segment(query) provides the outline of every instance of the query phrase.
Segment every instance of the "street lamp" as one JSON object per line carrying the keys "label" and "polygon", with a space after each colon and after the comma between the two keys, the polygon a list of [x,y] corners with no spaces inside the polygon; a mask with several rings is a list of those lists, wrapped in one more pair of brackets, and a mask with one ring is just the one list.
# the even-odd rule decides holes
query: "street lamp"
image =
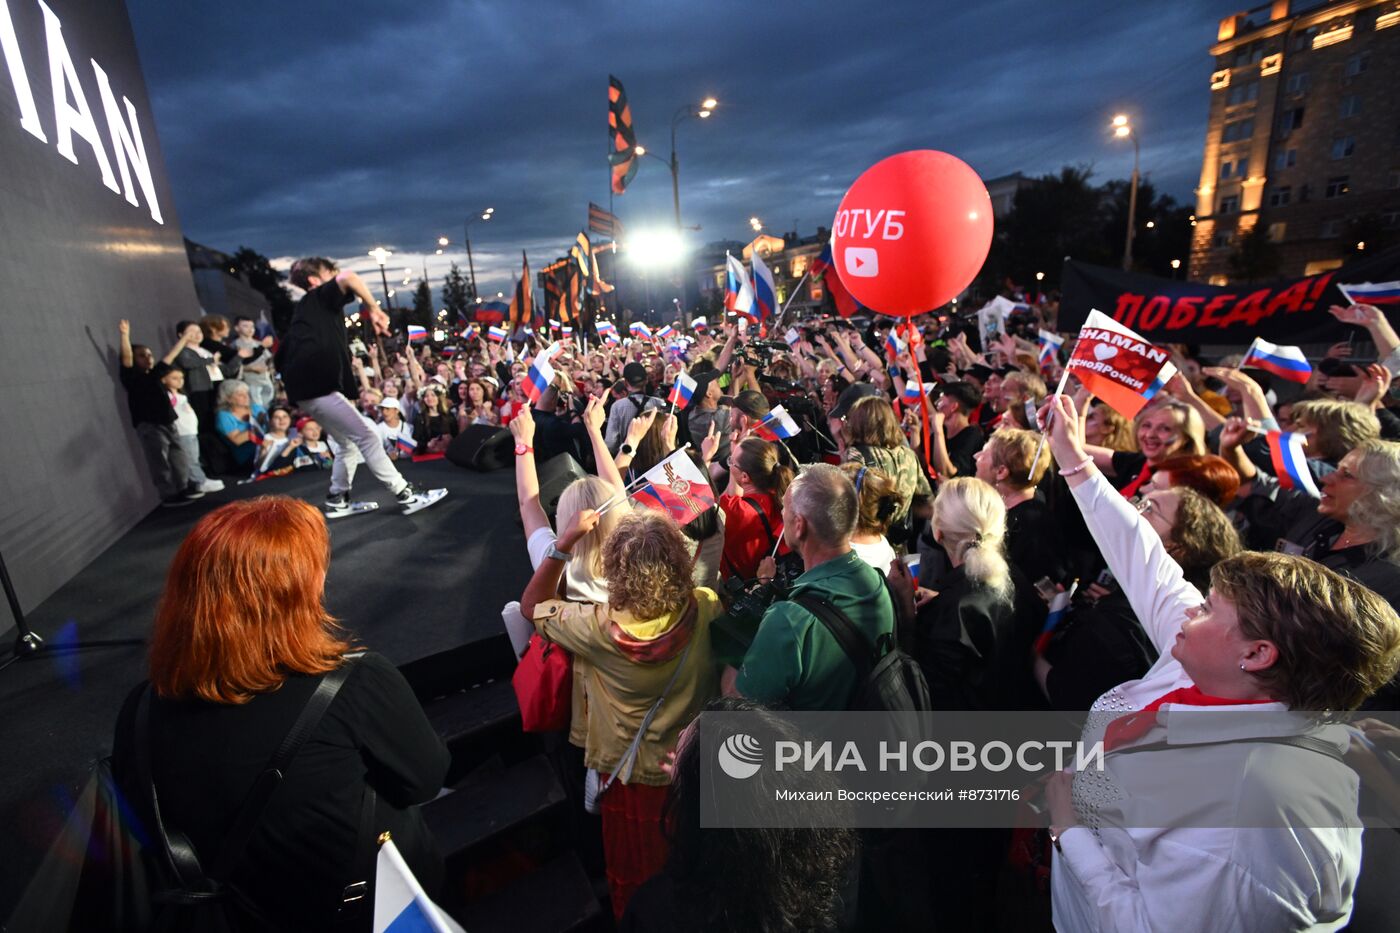
{"label": "street lamp", "polygon": [[382,246],[377,246],[367,254],[376,261],[381,271],[381,279],[388,307],[393,310],[392,293],[387,284],[387,277],[385,271],[386,262],[394,254]]}
{"label": "street lamp", "polygon": [[1170,265],[1173,271],[1173,277],[1175,278],[1177,272],[1181,266],[1181,259],[1173,259],[1170,261]]}
{"label": "street lamp", "polygon": [[[472,297],[477,298],[477,284],[474,271],[474,263],[470,244],[469,229],[472,223],[478,221],[490,221],[494,214],[494,207],[488,207],[479,212],[479,216],[468,217],[464,224],[464,235],[465,245],[469,266],[469,271]],[[446,245],[446,237],[439,237],[439,245]]]}
{"label": "street lamp", "polygon": [[749,223],[752,229],[756,234],[760,232],[763,226],[759,218],[755,216],[749,219]]}
{"label": "street lamp", "polygon": [[1126,237],[1123,265],[1124,272],[1131,270],[1135,225],[1135,214],[1139,175],[1140,146],[1138,138],[1126,114],[1118,114],[1113,117],[1111,125],[1116,138],[1130,138],[1134,147],[1134,165],[1131,178]]}
{"label": "street lamp", "polygon": [[676,129],[682,121],[690,118],[707,119],[718,105],[718,101],[712,97],[707,97],[697,105],[687,104],[677,109],[671,121],[671,153],[669,165],[673,184],[673,205],[677,232],[682,229],[679,199],[679,166],[676,142]]}

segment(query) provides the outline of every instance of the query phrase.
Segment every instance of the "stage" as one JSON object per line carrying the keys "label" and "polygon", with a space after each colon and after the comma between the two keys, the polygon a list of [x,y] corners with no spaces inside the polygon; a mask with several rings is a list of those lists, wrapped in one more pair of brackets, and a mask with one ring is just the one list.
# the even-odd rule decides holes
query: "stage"
{"label": "stage", "polygon": [[[332,558],[326,591],[328,607],[363,647],[382,653],[400,666],[500,634],[500,607],[523,591],[530,569],[519,524],[512,472],[472,473],[441,460],[402,466],[405,477],[426,488],[448,487],[449,497],[429,509],[405,517],[363,467],[357,477],[357,498],[379,501],[379,511],[331,520]],[[0,879],[0,922],[8,916],[95,760],[109,752],[116,711],[129,690],[144,677],[144,647],[132,646],[53,653],[14,664],[0,673],[0,712],[5,752],[0,758],[0,815],[8,855]],[[27,616],[30,625],[50,645],[101,639],[142,638],[148,633],[170,559],[186,532],[201,516],[228,501],[260,495],[292,495],[319,505],[330,476],[322,471],[227,488],[184,508],[155,510]]]}

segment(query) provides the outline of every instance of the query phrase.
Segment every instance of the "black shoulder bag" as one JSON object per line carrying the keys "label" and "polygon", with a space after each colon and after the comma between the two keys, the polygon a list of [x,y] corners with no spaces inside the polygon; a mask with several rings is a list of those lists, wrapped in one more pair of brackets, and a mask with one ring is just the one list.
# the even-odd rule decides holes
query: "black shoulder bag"
{"label": "black shoulder bag", "polygon": [[[282,783],[284,775],[307,739],[311,736],[351,671],[347,662],[324,676],[291,728],[247,794],[210,870],[205,870],[191,842],[181,832],[167,828],[162,817],[152,771],[150,736],[150,685],[143,690],[134,717],[134,751],[137,780],[146,793],[152,821],[152,845],[155,873],[152,896],[156,929],[197,928],[211,930],[236,930],[252,922],[270,930],[275,926],[231,880],[265,810]],[[362,803],[356,867],[358,871],[369,871],[373,845],[374,789],[367,784]],[[369,880],[348,885],[344,893],[341,916],[364,905]]]}

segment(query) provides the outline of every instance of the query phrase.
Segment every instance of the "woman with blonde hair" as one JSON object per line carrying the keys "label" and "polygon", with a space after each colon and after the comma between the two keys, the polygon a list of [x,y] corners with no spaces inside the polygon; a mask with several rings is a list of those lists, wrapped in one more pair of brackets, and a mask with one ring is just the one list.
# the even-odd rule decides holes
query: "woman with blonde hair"
{"label": "woman with blonde hair", "polygon": [[[221,870],[220,881],[261,914],[256,929],[332,929],[349,885],[373,880],[375,836],[390,830],[401,853],[429,892],[441,881],[442,863],[417,807],[439,792],[450,758],[402,674],[389,660],[371,652],[350,660],[351,639],[324,607],[324,592],[331,551],[325,519],[314,506],[279,495],[232,502],[202,517],[175,552],[155,618],[149,652],[149,681],[132,692],[119,713],[112,768],[143,826],[155,827],[156,800],[165,832],[189,839],[205,872]],[[259,814],[235,864],[219,869],[229,834],[277,752],[316,697],[328,701]],[[192,914],[180,928],[205,929]],[[147,853],[161,854],[161,844],[154,840]],[[362,825],[367,809],[373,826]]]}
{"label": "woman with blonde hair", "polygon": [[1081,411],[1086,412],[1084,419],[1085,438],[1087,444],[1106,448],[1118,452],[1137,452],[1137,445],[1132,422],[1101,400],[1086,404],[1092,397],[1085,392],[1075,397],[1081,404]]}
{"label": "woman with blonde hair", "polygon": [[936,584],[934,594],[918,608],[914,654],[923,666],[936,709],[963,710],[1032,708],[1025,705],[1031,698],[1030,648],[1036,632],[1026,599],[1024,578],[1008,564],[1005,550],[1006,510],[997,491],[980,478],[955,478],[942,485],[933,505],[933,535],[947,553],[950,568]]}
{"label": "woman with blonde hair", "polygon": [[[607,603],[573,604],[555,598],[567,558],[554,550],[536,570],[521,599],[521,610],[543,636],[587,663],[587,730],[584,764],[598,773],[605,859],[613,911],[620,918],[634,890],[663,867],[667,849],[661,823],[670,774],[661,766],[685,727],[707,702],[719,694],[719,673],[711,653],[710,625],[724,610],[715,592],[692,584],[689,552],[680,530],[668,514],[644,508],[627,513],[603,544],[604,575],[608,589]],[[598,525],[598,512],[586,510],[577,514],[558,540],[563,552],[570,552]]]}
{"label": "woman with blonde hair", "polygon": [[1169,457],[1185,454],[1203,455],[1207,452],[1204,423],[1195,408],[1175,399],[1168,398],[1148,404],[1132,421],[1138,452],[1116,451],[1107,447],[1089,445],[1085,448],[1098,468],[1126,498],[1132,498],[1149,481],[1156,466]]}
{"label": "woman with blonde hair", "polygon": [[985,445],[975,456],[976,476],[996,490],[1007,512],[1006,549],[1009,561],[1033,582],[1048,577],[1053,581],[1066,583],[1071,557],[1051,509],[1038,489],[1050,461],[1049,453],[1041,448],[1039,435],[1025,430],[1003,427],[991,436]]}

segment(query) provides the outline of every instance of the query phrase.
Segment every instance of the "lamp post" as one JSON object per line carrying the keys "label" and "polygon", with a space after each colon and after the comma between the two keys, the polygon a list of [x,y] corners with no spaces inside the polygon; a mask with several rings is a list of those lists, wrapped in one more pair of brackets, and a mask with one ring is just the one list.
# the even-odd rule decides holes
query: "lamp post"
{"label": "lamp post", "polygon": [[[706,119],[712,114],[718,103],[714,97],[708,97],[697,105],[688,103],[677,109],[671,121],[671,153],[668,165],[671,173],[673,186],[673,204],[676,230],[680,232],[682,228],[679,198],[679,165],[676,138],[677,128],[682,121],[689,118]],[[645,147],[638,147],[638,154],[646,155]]]}
{"label": "lamp post", "polygon": [[1132,257],[1135,229],[1135,216],[1139,174],[1140,147],[1138,138],[1126,114],[1117,114],[1112,121],[1112,127],[1116,138],[1130,138],[1134,147],[1134,163],[1131,179],[1127,223],[1127,229],[1123,265],[1124,271],[1131,271]]}
{"label": "lamp post", "polygon": [[377,246],[367,254],[376,261],[381,271],[381,279],[385,295],[385,299],[389,309],[393,309],[392,293],[388,287],[385,269],[387,260],[392,256],[392,252],[381,246]]}
{"label": "lamp post", "polygon": [[[464,238],[466,251],[469,264],[469,272],[472,298],[477,300],[477,284],[474,271],[474,264],[470,242],[469,231],[470,225],[477,220],[490,221],[494,213],[494,207],[488,207],[481,211],[479,217],[468,217],[464,224]],[[446,238],[440,238],[441,244]]]}

